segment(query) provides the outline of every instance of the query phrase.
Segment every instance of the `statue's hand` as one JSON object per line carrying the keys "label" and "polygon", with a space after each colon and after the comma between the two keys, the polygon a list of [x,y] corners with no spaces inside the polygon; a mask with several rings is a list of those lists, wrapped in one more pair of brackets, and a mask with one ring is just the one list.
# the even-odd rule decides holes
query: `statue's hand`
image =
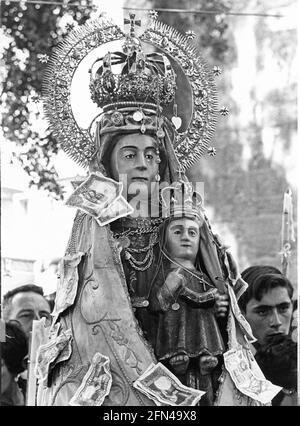
{"label": "statue's hand", "polygon": [[184,286],[184,278],[179,272],[179,270],[180,269],[169,272],[169,273],[164,284],[164,287],[168,290],[174,295],[177,291],[178,290]]}
{"label": "statue's hand", "polygon": [[228,294],[221,293],[217,292],[215,296],[215,315],[218,317],[224,317],[227,315],[229,307],[229,298]]}

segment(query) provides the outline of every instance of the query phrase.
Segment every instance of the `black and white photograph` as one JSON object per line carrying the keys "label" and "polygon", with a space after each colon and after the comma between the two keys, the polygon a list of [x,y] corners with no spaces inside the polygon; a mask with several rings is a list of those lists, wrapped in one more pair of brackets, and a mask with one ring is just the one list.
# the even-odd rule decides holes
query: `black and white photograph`
{"label": "black and white photograph", "polygon": [[0,406],[50,407],[55,406],[98,406],[97,421],[200,421],[204,406],[299,406],[298,249],[298,90],[299,54],[298,49],[299,1],[292,0],[1,0],[0,36],[1,242],[0,329],[1,387]]}

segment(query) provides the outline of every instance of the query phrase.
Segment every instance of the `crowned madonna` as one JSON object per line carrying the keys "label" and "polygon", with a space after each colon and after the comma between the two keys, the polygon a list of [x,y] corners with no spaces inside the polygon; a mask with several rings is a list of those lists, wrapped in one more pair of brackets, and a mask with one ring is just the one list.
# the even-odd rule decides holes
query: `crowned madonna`
{"label": "crowned madonna", "polygon": [[[190,38],[159,22],[153,12],[146,30],[139,35],[134,14],[127,21],[129,32],[125,33],[111,22],[101,18],[72,31],[51,57],[45,82],[44,104],[51,126],[63,149],[75,160],[88,169],[87,179],[76,183],[67,204],[78,209],[65,255],[61,262],[60,273],[52,324],[47,342],[39,347],[36,370],[39,385],[38,405],[120,406],[191,405],[268,405],[276,390],[263,376],[251,355],[248,344],[255,340],[248,324],[238,308],[237,301],[246,286],[231,255],[214,234],[204,211],[202,199],[186,176],[186,172],[200,157],[208,152],[216,120],[217,106],[214,76],[192,44]],[[89,87],[91,100],[97,105],[98,111],[87,129],[82,129],[74,117],[70,95],[72,82],[77,68],[90,54],[94,55],[89,67]],[[189,108],[183,107],[179,94],[184,93],[189,102]],[[95,54],[100,45],[104,54]],[[114,49],[117,40],[122,48]]]}

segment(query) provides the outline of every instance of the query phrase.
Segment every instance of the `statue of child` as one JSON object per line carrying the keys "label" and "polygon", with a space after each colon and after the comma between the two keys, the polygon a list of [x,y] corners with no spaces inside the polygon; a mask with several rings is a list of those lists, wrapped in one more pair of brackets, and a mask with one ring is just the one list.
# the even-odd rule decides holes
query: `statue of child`
{"label": "statue of child", "polygon": [[[167,209],[167,218],[162,225],[160,239],[161,258],[158,265],[157,274],[154,280],[151,296],[152,309],[158,311],[158,323],[157,332],[154,344],[154,350],[157,358],[168,366],[186,385],[207,391],[206,399],[209,406],[213,403],[217,380],[220,374],[221,356],[226,350],[223,338],[227,338],[224,323],[219,323],[218,319],[227,315],[228,309],[228,296],[224,293],[225,287],[220,286],[221,294],[209,276],[204,265],[209,261],[207,255],[201,253],[202,239],[201,229],[204,225],[204,219],[201,212],[201,200],[194,191],[191,183],[182,181],[162,190],[162,201]],[[170,190],[171,197],[169,205],[165,201],[165,191]]]}
{"label": "statue of child", "polygon": [[166,277],[162,285],[156,292],[156,299],[161,309],[157,334],[155,352],[160,361],[168,361],[175,374],[185,374],[191,358],[198,358],[201,375],[209,374],[218,364],[218,356],[224,352],[224,342],[215,315],[215,304],[218,291],[205,273],[201,272],[199,258],[200,224],[196,217],[184,217],[178,218],[172,217],[165,226],[165,241],[162,250],[164,256],[169,262],[169,268],[166,272]]}

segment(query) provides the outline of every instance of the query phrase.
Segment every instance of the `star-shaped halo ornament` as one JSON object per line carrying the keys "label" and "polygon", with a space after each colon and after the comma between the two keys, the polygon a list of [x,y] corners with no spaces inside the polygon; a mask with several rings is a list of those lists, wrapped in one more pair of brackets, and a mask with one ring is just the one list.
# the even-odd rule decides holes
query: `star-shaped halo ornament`
{"label": "star-shaped halo ornament", "polygon": [[[161,115],[166,118],[163,126],[174,134],[173,148],[184,171],[188,170],[207,152],[216,124],[220,108],[217,103],[217,92],[212,71],[188,37],[193,38],[195,32],[188,32],[186,36],[155,18],[158,12],[152,10],[144,33],[138,36],[134,35],[134,28],[137,24],[133,18],[127,20],[131,26],[129,35],[125,33],[109,19],[97,16],[94,20],[74,28],[60,44],[51,57],[43,83],[43,101],[49,124],[62,148],[71,158],[84,167],[88,167],[97,149],[91,127],[81,127],[73,113],[73,108],[70,101],[72,85],[76,71],[86,57],[103,45],[103,49],[110,49],[107,43],[124,40],[135,43],[139,42],[164,53],[159,54],[163,60],[162,75],[164,80],[170,84],[170,88],[160,89],[170,93],[170,100],[160,96],[155,109],[157,115],[157,105],[162,106]],[[118,105],[120,88],[116,87],[111,93],[104,90],[100,74],[95,73],[91,80],[93,84],[93,93],[100,107],[105,106],[110,113],[114,112],[114,106]],[[146,118],[154,113],[149,104],[149,116],[144,104],[150,100],[151,95],[156,105],[156,92],[141,86],[141,102],[133,102],[135,110],[130,110],[131,116],[144,107]],[[171,121],[173,109],[166,106],[174,100],[177,83],[179,93],[187,92],[187,107]],[[126,125],[120,115],[113,115],[112,127]],[[133,124],[140,127],[141,132],[146,130],[148,123],[143,119]],[[124,92],[124,99],[132,99],[134,85]],[[139,72],[133,71],[134,81],[140,79]],[[95,87],[103,89],[103,100]],[[149,65],[152,70],[152,54],[150,54]],[[121,79],[127,81],[127,71]],[[110,53],[118,58],[118,51]],[[180,128],[176,129],[179,125],[179,116],[182,121]],[[110,84],[111,78],[104,81]],[[93,124],[98,115],[97,111],[97,116],[93,118]],[[163,136],[160,131],[158,137]],[[103,62],[106,55],[101,59]]]}
{"label": "star-shaped halo ornament", "polygon": [[152,19],[154,20],[158,18],[158,12],[154,10],[150,10],[148,13],[148,16]]}
{"label": "star-shaped halo ornament", "polygon": [[196,37],[196,33],[194,31],[190,30],[185,33],[187,38],[191,40],[192,40]]}
{"label": "star-shaped halo ornament", "polygon": [[214,66],[213,68],[213,72],[214,76],[218,76],[221,75],[222,71],[222,69],[218,66]]}
{"label": "star-shaped halo ornament", "polygon": [[34,96],[33,95],[31,99],[34,103],[38,103],[40,100],[39,96],[35,95]]}
{"label": "star-shaped halo ornament", "polygon": [[216,156],[216,148],[212,147],[209,147],[207,151],[210,156]]}
{"label": "star-shaped halo ornament", "polygon": [[229,109],[226,107],[222,107],[219,112],[220,112],[221,115],[226,116],[229,114]]}
{"label": "star-shaped halo ornament", "polygon": [[75,26],[74,23],[67,23],[65,27],[66,31],[69,32],[73,30]]}
{"label": "star-shaped halo ornament", "polygon": [[38,57],[39,62],[43,63],[47,63],[49,59],[49,56],[46,54],[39,54],[37,55]]}

